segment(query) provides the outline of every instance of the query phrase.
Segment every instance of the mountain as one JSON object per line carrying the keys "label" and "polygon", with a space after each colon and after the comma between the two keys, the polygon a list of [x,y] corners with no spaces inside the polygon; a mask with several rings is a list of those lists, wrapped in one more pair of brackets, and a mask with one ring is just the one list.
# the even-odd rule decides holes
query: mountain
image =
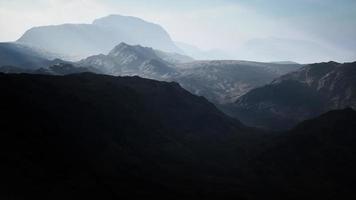
{"label": "mountain", "polygon": [[86,72],[101,73],[100,71],[93,68],[89,66],[76,66],[75,63],[70,62],[59,59],[52,59],[54,55],[42,50],[24,45],[16,43],[0,43],[0,72],[7,73],[19,73],[42,74],[64,75],[66,74]]}
{"label": "mountain", "polygon": [[0,43],[0,67],[3,66],[15,66],[19,68],[33,69],[37,69],[48,65],[50,62],[45,56],[45,55],[40,53],[39,51],[32,48],[28,47],[27,46],[14,43]]}
{"label": "mountain", "polygon": [[64,55],[66,59],[78,60],[92,55],[101,54],[106,54],[117,44],[123,42],[135,45],[138,44],[151,47],[165,51],[180,53],[181,51],[174,43],[166,31],[160,26],[135,17],[116,15],[111,15],[103,18],[97,19],[91,24],[68,24],[36,27],[26,31],[22,37],[17,40],[18,43],[24,44],[60,54]]}
{"label": "mountain", "polygon": [[[226,166],[233,169],[240,168],[239,160],[245,160],[245,152],[241,149],[244,144],[231,139],[247,137],[246,131],[253,135],[254,130],[244,126],[236,120],[226,116],[204,98],[195,96],[184,90],[176,83],[162,82],[134,77],[115,77],[86,73],[65,76],[58,76],[19,74],[0,74],[1,102],[2,109],[0,133],[0,144],[2,163],[0,167],[1,179],[0,196],[12,199],[35,197],[41,199],[73,199],[78,197],[91,199],[95,198],[112,199],[129,196],[134,197],[152,197],[156,195],[172,197],[198,197],[207,193],[225,195],[223,191],[232,190],[221,187],[213,191],[207,189],[223,179]],[[233,155],[235,161],[226,163],[228,155]],[[238,181],[226,179],[233,184]]]}
{"label": "mountain", "polygon": [[261,131],[244,126],[238,121],[225,115],[205,99],[191,94],[172,82],[162,82],[135,77],[117,77],[87,73],[62,76],[19,74],[0,74],[1,107],[0,148],[2,163],[0,167],[0,196],[6,199],[21,199],[35,197],[39,199],[114,199],[130,197],[134,198],[205,199],[229,198],[244,199],[278,198],[289,199],[304,199],[308,197],[317,197],[333,199],[340,197],[355,197],[354,191],[355,167],[355,139],[356,111],[349,109],[329,112],[315,119],[303,122],[291,131],[277,133]]}
{"label": "mountain", "polygon": [[78,66],[92,66],[110,75],[130,76],[137,75],[146,78],[154,79],[158,80],[175,81],[182,85],[181,86],[194,94],[203,96],[215,103],[220,104],[233,102],[240,96],[254,88],[268,83],[279,76],[297,69],[302,66],[298,64],[285,64],[263,63],[243,61],[193,61],[185,56],[179,55],[180,60],[172,54],[145,47],[138,45],[133,46],[124,43],[120,43],[107,55],[98,55],[89,57],[78,62]]}
{"label": "mountain", "polygon": [[232,115],[237,117],[249,125],[275,129],[284,129],[291,128],[299,122],[309,118],[315,117],[324,112],[335,109],[342,109],[346,107],[356,108],[356,63],[346,63],[342,64],[334,62],[318,63],[305,66],[299,70],[287,74],[273,81],[272,83],[262,87],[254,89],[238,99],[234,105],[226,109]]}
{"label": "mountain", "polygon": [[[32,73],[60,75],[82,72],[88,72],[101,73],[118,76],[139,76],[152,79],[170,81],[175,81],[181,84],[184,88],[197,95],[201,95],[207,98],[211,101],[217,104],[224,104],[234,102],[236,99],[250,90],[268,83],[277,77],[291,71],[298,69],[302,65],[296,64],[286,64],[264,63],[244,61],[195,61],[191,58],[187,56],[175,53],[166,52],[139,45],[129,45],[125,43],[121,43],[113,48],[107,55],[101,54],[88,57],[77,62],[70,62],[58,59],[50,60],[44,58],[32,48],[14,43],[6,44],[14,47],[23,54],[19,55],[13,53],[11,48],[4,49],[0,56],[5,57],[4,61],[9,60],[4,67],[0,67],[0,72],[9,73]],[[57,71],[49,68],[60,64],[62,72]],[[67,63],[69,65],[61,65]],[[70,67],[65,69],[66,66]],[[72,68],[77,67],[78,69]]]}
{"label": "mountain", "polygon": [[290,131],[281,134],[281,137],[273,141],[274,144],[258,156],[257,166],[250,166],[259,170],[258,173],[266,175],[263,179],[256,180],[256,184],[260,183],[261,193],[261,197],[275,193],[278,194],[278,198],[287,199],[321,198],[323,199],[356,198],[355,194],[352,192],[355,186],[354,181],[356,174],[355,170],[356,164],[355,156],[356,152],[355,146],[356,140],[355,129],[356,131],[356,112],[350,108],[342,110],[331,111],[311,120],[304,121]]}
{"label": "mountain", "polygon": [[[162,80],[166,77],[171,76],[177,72],[172,65],[174,65],[164,60],[168,58],[169,56],[163,52],[158,52],[151,48],[147,47],[143,47],[139,45],[129,45],[125,43],[121,43],[110,51],[108,55],[104,55],[102,54],[89,57],[78,62],[78,66],[92,66],[101,71],[107,74],[112,75],[129,76],[133,76],[137,75],[143,77]],[[161,58],[162,55],[166,56]]]}
{"label": "mountain", "polygon": [[179,68],[180,74],[176,77],[174,77],[174,81],[178,82],[186,89],[197,95],[201,95],[207,98],[211,101],[217,104],[224,104],[234,102],[239,97],[243,95],[252,89],[267,84],[277,77],[288,72],[298,69],[302,65],[296,64],[280,64],[264,63],[245,61],[232,61],[227,60],[225,61],[197,61],[189,63],[184,63],[176,66]]}

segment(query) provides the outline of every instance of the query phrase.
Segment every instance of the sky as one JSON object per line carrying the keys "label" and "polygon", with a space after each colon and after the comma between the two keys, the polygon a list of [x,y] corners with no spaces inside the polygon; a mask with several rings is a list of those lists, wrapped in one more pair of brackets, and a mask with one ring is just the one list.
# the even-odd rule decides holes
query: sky
{"label": "sky", "polygon": [[216,49],[226,54],[228,58],[262,61],[271,61],[290,60],[303,63],[333,60],[341,62],[356,61],[356,0],[218,0],[182,0],[176,1],[154,0],[0,0],[0,41],[13,41],[17,39],[28,29],[35,26],[68,23],[90,23],[95,19],[111,14],[117,14],[135,16],[161,25],[170,35],[173,40],[193,45],[203,50]]}

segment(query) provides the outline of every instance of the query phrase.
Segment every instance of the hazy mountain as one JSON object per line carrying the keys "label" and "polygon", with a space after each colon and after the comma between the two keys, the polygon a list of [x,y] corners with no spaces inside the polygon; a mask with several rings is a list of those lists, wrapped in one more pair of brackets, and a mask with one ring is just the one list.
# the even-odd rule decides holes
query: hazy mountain
{"label": "hazy mountain", "polygon": [[48,65],[50,62],[45,56],[38,51],[32,48],[22,45],[14,43],[0,43],[0,67],[3,66],[16,66],[17,68],[34,69],[40,68]]}
{"label": "hazy mountain", "polygon": [[[139,45],[129,45],[125,43],[121,43],[115,47],[106,55],[102,54],[91,56],[78,62],[69,62],[57,59],[52,61],[42,58],[36,51],[31,48],[16,44],[10,43],[6,45],[17,47],[14,49],[20,49],[23,56],[11,52],[14,50],[6,48],[1,55],[8,60],[14,59],[10,62],[6,62],[6,67],[0,68],[0,72],[11,73],[34,73],[60,75],[87,71],[97,73],[103,73],[111,75],[128,76],[139,76],[152,79],[171,81],[177,81],[186,89],[195,94],[204,96],[214,103],[222,104],[234,102],[236,99],[250,90],[268,83],[277,77],[291,71],[298,69],[302,65],[296,64],[286,64],[264,63],[244,61],[194,61],[190,57],[174,53],[170,53]],[[62,72],[47,68],[59,64]],[[62,65],[66,63],[70,65]],[[65,69],[66,66],[71,67]],[[77,69],[72,67],[79,67]],[[12,57],[7,55],[13,55]]]}
{"label": "hazy mountain", "polygon": [[70,62],[59,59],[49,60],[51,55],[44,51],[16,43],[0,43],[0,72],[5,73],[18,73],[41,74],[64,75],[69,74],[86,72],[101,73],[101,71],[95,69],[89,66],[76,66],[75,63]]}
{"label": "hazy mountain", "polygon": [[110,75],[131,76],[137,75],[142,77],[160,80],[175,81],[179,83],[186,89],[194,94],[203,96],[215,103],[229,103],[233,102],[240,96],[254,88],[268,83],[279,76],[297,69],[302,66],[298,64],[283,64],[265,63],[242,61],[197,61],[189,62],[190,58],[180,55],[178,60],[176,55],[174,55],[138,45],[134,46],[122,43],[117,46],[107,55],[100,55],[92,56],[78,62],[78,65],[88,66],[92,66]]}
{"label": "hazy mountain", "polygon": [[186,89],[195,94],[204,96],[214,103],[222,104],[234,102],[238,98],[254,88],[265,85],[281,75],[297,69],[302,66],[298,64],[280,64],[264,63],[244,61],[199,61],[177,65],[181,74],[173,79],[178,82]]}
{"label": "hazy mountain", "polygon": [[318,115],[329,110],[350,107],[356,108],[356,63],[347,63],[341,64],[333,62],[321,63],[308,65],[294,72],[289,73],[275,80],[270,84],[252,90],[237,100],[237,102],[231,108],[227,108],[232,114],[240,119],[247,124],[256,126],[279,129],[282,128],[289,128],[301,121]]}
{"label": "hazy mountain", "polygon": [[177,72],[172,65],[172,64],[164,60],[158,55],[165,55],[164,59],[169,58],[168,54],[161,52],[157,53],[157,51],[151,48],[147,47],[143,47],[139,45],[134,46],[125,44],[126,43],[121,43],[110,51],[108,55],[102,55],[104,54],[89,57],[78,62],[78,66],[92,66],[101,71],[107,74],[113,75],[128,76],[133,76],[137,75],[143,77],[162,80],[167,77],[172,76]]}
{"label": "hazy mountain", "polygon": [[135,17],[116,15],[111,15],[103,18],[97,19],[91,24],[68,24],[48,26],[36,27],[32,28],[25,33],[17,42],[40,48],[54,53],[65,55],[67,59],[75,59],[84,58],[92,55],[101,54],[107,54],[116,45],[122,42],[133,44],[138,44],[146,46],[150,46],[154,48],[170,52],[181,52],[171,39],[167,32],[160,26]]}
{"label": "hazy mountain", "polygon": [[2,158],[0,195],[7,199],[19,199],[35,197],[39,199],[117,199],[129,196],[135,198],[195,198],[214,199],[219,198],[256,199],[277,197],[287,199],[302,199],[313,196],[327,198],[354,196],[355,162],[355,136],[356,112],[350,109],[330,112],[314,120],[304,122],[291,131],[282,133],[267,133],[247,128],[238,121],[226,116],[205,99],[191,94],[175,83],[161,82],[134,77],[115,77],[87,73],[63,76],[0,74],[1,107],[0,146]]}

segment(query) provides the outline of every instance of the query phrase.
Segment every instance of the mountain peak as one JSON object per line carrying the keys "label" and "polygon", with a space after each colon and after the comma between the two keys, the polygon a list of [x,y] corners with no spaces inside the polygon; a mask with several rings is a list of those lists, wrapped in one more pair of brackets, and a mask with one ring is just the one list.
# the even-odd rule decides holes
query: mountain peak
{"label": "mountain peak", "polygon": [[144,47],[140,45],[130,45],[126,43],[122,42],[120,44],[116,46],[109,52],[108,56],[115,57],[116,57],[123,54],[128,55],[126,56],[134,55],[138,57],[153,59],[159,59],[155,52],[152,48],[148,47]]}
{"label": "mountain peak", "polygon": [[25,32],[26,33],[17,40],[19,43],[45,50],[54,53],[61,55],[67,59],[73,60],[99,54],[105,54],[111,50],[114,45],[123,42],[130,44],[140,44],[144,46],[149,46],[163,51],[180,53],[181,51],[174,43],[167,32],[159,25],[145,21],[139,18],[119,15],[109,15],[109,16],[97,19],[91,24],[72,24],[44,26],[33,28]]}
{"label": "mountain peak", "polygon": [[93,22],[94,25],[110,25],[110,26],[114,25],[116,26],[121,24],[122,23],[128,23],[126,22],[133,23],[145,23],[154,24],[146,21],[137,17],[120,15],[118,14],[112,14],[101,18],[95,19]]}
{"label": "mountain peak", "polygon": [[130,47],[131,46],[126,43],[122,42],[121,43],[115,46],[109,53],[110,54],[114,52],[122,50]]}

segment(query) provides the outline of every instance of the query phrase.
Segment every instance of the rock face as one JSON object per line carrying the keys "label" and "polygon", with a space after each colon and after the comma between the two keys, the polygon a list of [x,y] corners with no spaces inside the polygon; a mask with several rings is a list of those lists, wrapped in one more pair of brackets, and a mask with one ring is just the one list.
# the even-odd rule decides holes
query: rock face
{"label": "rock face", "polygon": [[134,77],[117,77],[87,73],[73,75],[59,76],[19,74],[0,74],[1,103],[0,152],[2,163],[0,167],[0,195],[6,199],[23,199],[27,198],[46,199],[120,199],[129,196],[133,198],[204,199],[234,198],[239,199],[305,199],[310,196],[315,197],[336,199],[340,197],[348,197],[355,198],[354,187],[356,160],[356,139],[355,135],[356,123],[356,111],[349,109],[329,112],[313,120],[305,121],[291,131],[280,133],[268,133],[245,127],[238,121],[225,115],[205,99],[191,94],[183,89],[176,83],[162,82]]}
{"label": "rock face", "polygon": [[130,76],[137,75],[143,77],[152,79],[178,82],[183,87],[194,94],[202,96],[217,104],[221,104],[234,102],[237,98],[252,89],[270,82],[275,78],[288,72],[298,69],[302,65],[296,64],[283,64],[263,63],[243,61],[199,61],[187,62],[192,60],[188,57],[177,54],[171,54],[138,45],[134,46],[122,43],[117,46],[107,55],[102,55],[92,56],[78,62],[79,65],[88,66],[92,66],[110,75]]}
{"label": "rock face", "polygon": [[175,45],[166,31],[160,26],[135,17],[122,16],[118,15],[111,15],[106,17],[95,20],[92,24],[67,24],[51,26],[37,27],[28,30],[17,42],[42,49],[62,55],[67,59],[79,59],[98,54],[107,54],[113,47],[121,42],[125,42],[134,45],[138,44],[151,47],[165,51],[172,52],[182,52]]}
{"label": "rock face", "polygon": [[300,121],[316,116],[329,110],[340,109],[347,107],[356,108],[356,63],[347,63],[341,64],[333,62],[323,63],[308,65],[297,71],[287,74],[277,79],[270,84],[253,90],[248,93],[237,100],[237,102],[225,110],[230,110],[232,115],[236,116],[246,123],[250,125],[276,129],[281,129],[290,128]]}

